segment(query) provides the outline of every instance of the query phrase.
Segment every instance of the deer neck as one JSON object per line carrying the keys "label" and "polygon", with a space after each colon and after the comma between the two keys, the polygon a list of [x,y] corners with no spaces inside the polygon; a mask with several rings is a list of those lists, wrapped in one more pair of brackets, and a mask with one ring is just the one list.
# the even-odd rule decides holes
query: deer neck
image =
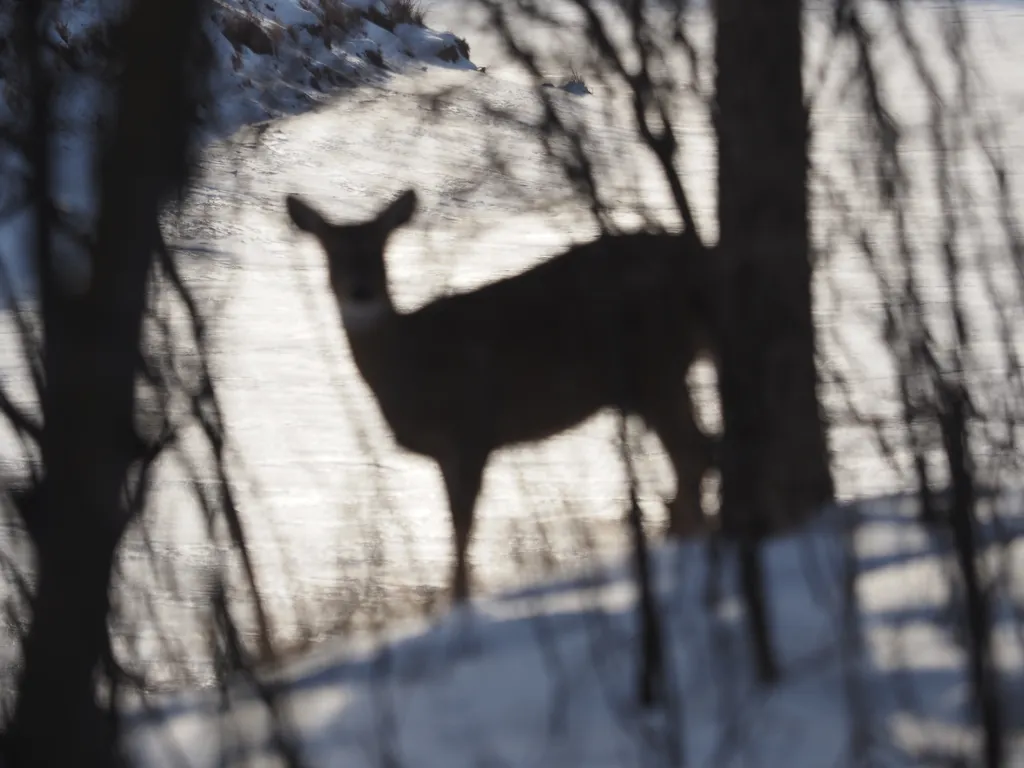
{"label": "deer neck", "polygon": [[381,376],[385,376],[390,366],[388,361],[399,316],[388,295],[372,302],[337,302],[342,322],[354,360],[364,379],[375,389],[381,382]]}

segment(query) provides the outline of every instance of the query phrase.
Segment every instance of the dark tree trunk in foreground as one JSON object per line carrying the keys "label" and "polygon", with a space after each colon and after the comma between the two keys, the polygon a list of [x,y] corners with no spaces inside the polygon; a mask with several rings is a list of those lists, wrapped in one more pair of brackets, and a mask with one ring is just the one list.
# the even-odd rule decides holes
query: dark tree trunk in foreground
{"label": "dark tree trunk in foreground", "polygon": [[725,431],[722,462],[723,516],[726,529],[757,537],[808,519],[833,493],[824,427],[816,392],[815,343],[811,312],[807,187],[808,125],[802,86],[802,53],[801,0],[718,0],[716,7],[717,110],[715,116],[719,145],[719,190],[720,252],[726,276],[726,294],[722,303],[722,358],[719,372]]}
{"label": "dark tree trunk in foreground", "polygon": [[39,216],[37,258],[45,336],[42,451],[44,479],[23,514],[36,551],[38,575],[14,713],[6,745],[11,764],[49,766],[107,766],[118,762],[115,734],[97,700],[96,679],[106,644],[111,574],[119,543],[129,520],[125,488],[141,447],[134,430],[136,371],[150,268],[158,239],[158,212],[165,197],[184,181],[193,114],[188,67],[199,27],[201,0],[135,1],[117,38],[116,55],[122,65],[117,83],[115,111],[104,134],[98,183],[99,215],[88,283],[71,286],[63,279],[48,243],[50,196],[46,187],[51,131],[45,87],[36,93],[33,164],[37,176],[33,203]]}

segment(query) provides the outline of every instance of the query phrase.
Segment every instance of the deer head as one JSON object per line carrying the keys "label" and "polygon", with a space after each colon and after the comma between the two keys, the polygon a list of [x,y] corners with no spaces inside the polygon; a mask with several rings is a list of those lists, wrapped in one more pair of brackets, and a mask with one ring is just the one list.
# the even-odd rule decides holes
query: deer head
{"label": "deer head", "polygon": [[370,221],[348,224],[333,224],[309,204],[293,194],[286,197],[286,205],[290,218],[298,228],[315,236],[319,241],[327,257],[330,282],[341,312],[347,330],[351,331],[394,311],[388,287],[384,255],[388,239],[393,231],[407,223],[413,216],[417,203],[417,194],[409,188],[384,208]]}

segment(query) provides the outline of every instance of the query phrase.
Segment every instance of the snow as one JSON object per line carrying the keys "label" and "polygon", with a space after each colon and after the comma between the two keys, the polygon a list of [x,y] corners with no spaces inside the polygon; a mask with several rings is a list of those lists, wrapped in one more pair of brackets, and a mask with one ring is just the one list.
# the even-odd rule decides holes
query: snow
{"label": "snow", "polygon": [[[274,43],[274,54],[259,55],[243,47],[239,60],[237,49],[222,31],[223,23],[210,32],[223,61],[220,94],[232,94],[228,99],[218,98],[218,113],[212,120],[221,135],[228,135],[243,124],[303,110],[323,98],[323,93],[334,87],[372,81],[386,71],[399,72],[408,69],[413,63],[475,70],[476,66],[467,58],[457,54],[457,35],[420,26],[398,23],[393,33],[364,17],[371,7],[387,15],[387,6],[379,0],[344,0],[340,5],[362,13],[352,28],[343,30],[332,26],[333,15],[325,13],[324,6],[302,0],[263,1],[259,5],[260,13],[254,16],[239,5],[239,0],[223,6],[220,18],[233,14],[255,19],[261,28],[268,31]],[[455,49],[455,62],[447,61],[437,56],[447,48]]]}
{"label": "snow", "polygon": [[[870,756],[870,765],[910,765],[916,762],[900,750],[945,747],[960,751],[977,736],[968,725],[963,659],[934,614],[921,611],[920,583],[907,569],[939,566],[936,550],[903,543],[915,507],[909,499],[889,499],[832,510],[802,531],[766,545],[764,555],[773,640],[785,677],[772,689],[756,683],[731,549],[712,568],[707,546],[697,542],[655,550],[656,582],[669,661],[665,675],[671,694],[666,705],[647,713],[637,706],[635,595],[627,563],[612,564],[571,578],[472,603],[425,628],[392,637],[367,652],[335,646],[285,670],[276,680],[309,764],[331,766],[416,765],[591,766],[595,768],[668,763],[673,750],[684,758],[675,764],[719,767],[741,756],[751,765],[817,767],[837,764],[856,752]],[[222,754],[260,756],[271,745],[267,709],[239,686],[228,714],[219,711],[213,695],[165,703],[161,715],[133,715],[128,744],[141,765],[170,765],[169,744],[183,747],[190,766],[218,765]],[[860,576],[863,648],[844,596],[851,565]],[[867,543],[855,560],[845,557],[847,533],[860,516],[858,541]],[[1022,671],[1019,655],[1001,655],[1007,689]],[[898,634],[907,654],[892,654]],[[1020,498],[1007,505],[1020,517]],[[917,616],[911,626],[901,623],[905,614]]]}
{"label": "snow", "polygon": [[[262,10],[268,21],[275,21],[287,27],[316,23],[319,19],[318,15],[304,4],[290,0],[282,2],[262,2]],[[229,6],[237,10],[237,3],[233,3]],[[354,6],[362,3],[351,2],[347,4]]]}
{"label": "snow", "polygon": [[[388,73],[410,69],[412,64],[476,71],[455,34],[408,24],[397,24],[394,34],[361,16],[350,30],[332,27],[322,5],[308,0],[219,0],[204,27],[214,49],[216,64],[211,76],[212,97],[203,112],[206,142],[230,135],[245,125],[307,110],[338,88],[378,81]],[[93,136],[94,116],[103,96],[103,86],[87,75],[66,71],[58,82],[57,118],[62,127],[58,151],[54,159],[57,176],[55,194],[59,207],[86,223],[95,215],[92,185],[94,157]],[[120,4],[64,0],[47,32],[54,46],[82,52],[88,61],[90,41],[121,8]],[[34,283],[26,257],[30,217],[24,212],[0,221],[0,258],[11,276],[16,296],[30,294]],[[0,80],[0,119],[9,121],[18,110],[9,102],[18,85]],[[389,8],[380,0],[335,0],[334,4],[365,13],[372,6],[386,15]],[[18,159],[5,147],[0,158],[0,168],[17,167]],[[11,6],[0,12],[0,33],[10,29]],[[257,53],[249,44],[270,49]]]}

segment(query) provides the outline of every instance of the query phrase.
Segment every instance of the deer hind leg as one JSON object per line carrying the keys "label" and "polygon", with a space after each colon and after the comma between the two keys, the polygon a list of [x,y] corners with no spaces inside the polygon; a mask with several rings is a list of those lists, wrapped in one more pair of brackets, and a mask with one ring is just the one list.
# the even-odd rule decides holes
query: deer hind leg
{"label": "deer hind leg", "polygon": [[451,582],[452,597],[455,602],[463,602],[468,599],[470,591],[467,555],[473,527],[475,507],[481,486],[483,473],[487,458],[487,452],[463,451],[439,462],[448,497],[454,536],[454,563]]}
{"label": "deer hind leg", "polygon": [[685,392],[681,399],[676,391],[670,396],[658,398],[640,412],[646,423],[658,436],[670,458],[676,478],[676,497],[668,502],[669,512],[668,535],[678,538],[696,535],[706,531],[708,522],[702,510],[701,498],[702,480],[713,463],[714,441],[703,433],[695,422],[689,393]]}

